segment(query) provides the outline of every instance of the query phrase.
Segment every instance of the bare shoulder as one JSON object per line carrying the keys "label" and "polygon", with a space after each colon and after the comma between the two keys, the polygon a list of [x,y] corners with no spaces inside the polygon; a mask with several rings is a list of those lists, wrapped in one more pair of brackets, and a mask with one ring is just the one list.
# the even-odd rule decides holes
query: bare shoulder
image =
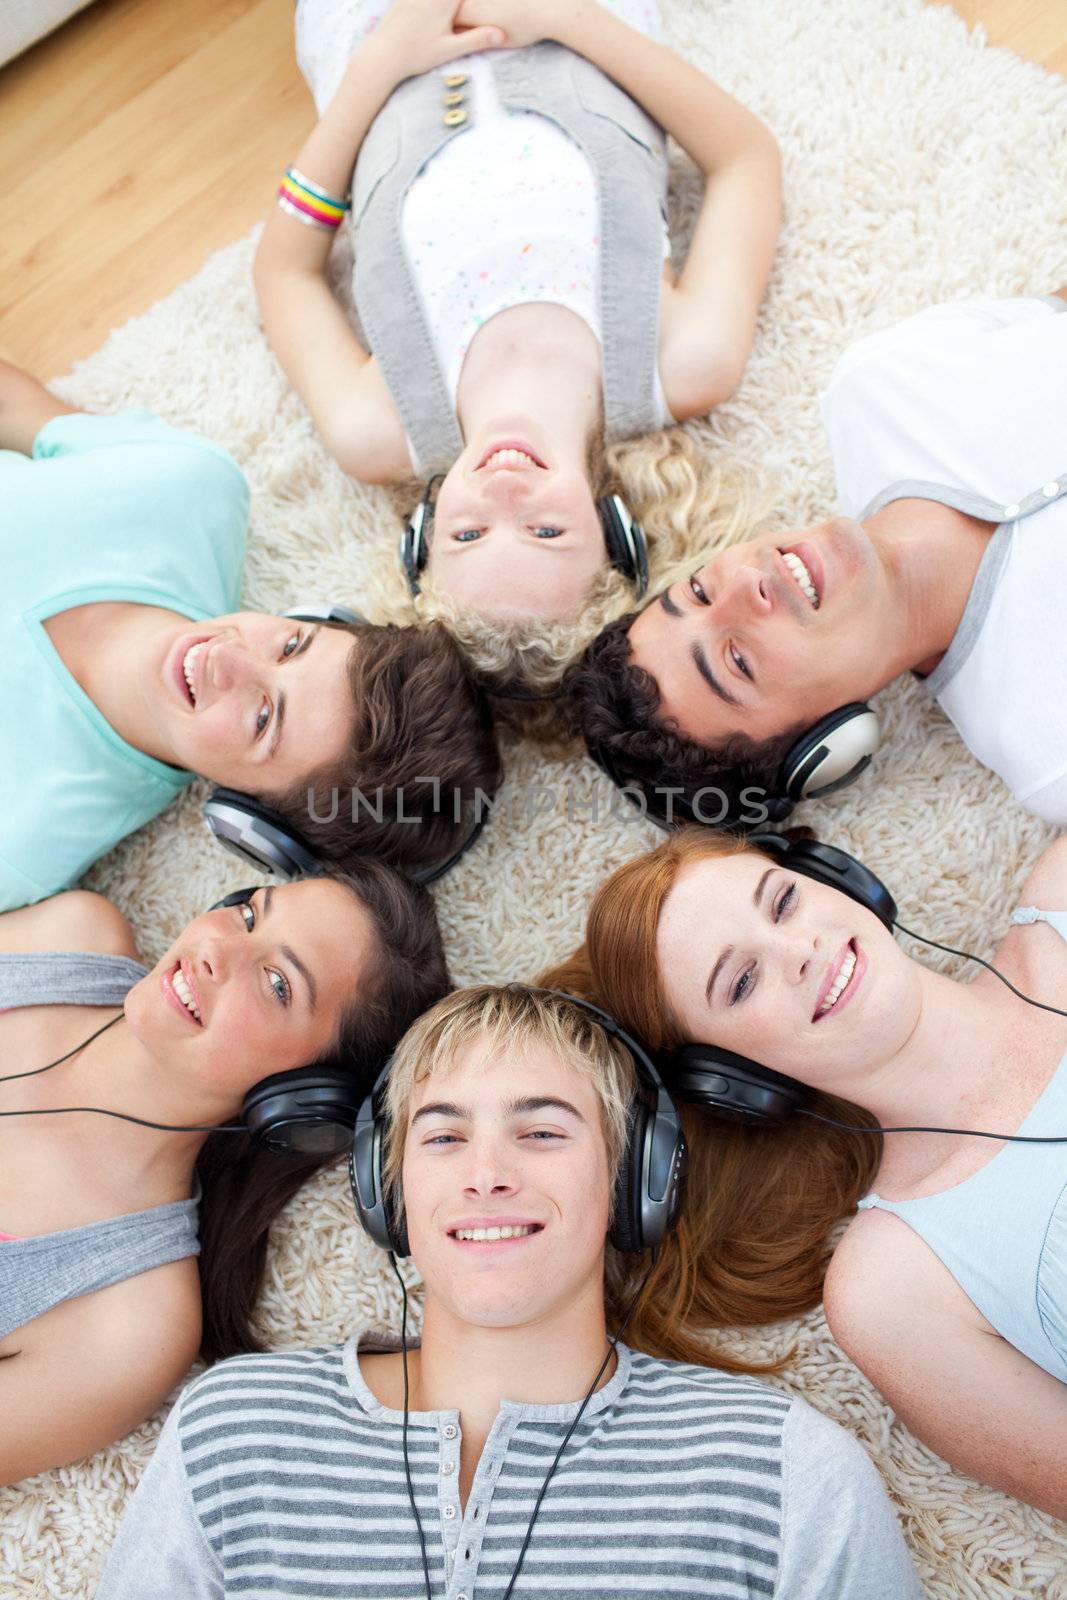
{"label": "bare shoulder", "polygon": [[[1055,928],[1039,922],[1035,925],[1011,925],[996,950],[995,962],[1005,975],[1027,992],[1045,989],[1067,975],[1067,942]],[[1019,892],[1018,903],[1020,907],[1034,907],[1047,911],[1067,911],[1067,834],[1054,840],[1038,859]],[[976,981],[987,987],[998,980],[984,972]],[[1053,998],[1039,992],[1037,998]]]}
{"label": "bare shoulder", "polygon": [[103,895],[83,890],[73,890],[56,895],[39,903],[0,915],[0,952],[15,953],[62,951],[85,951],[138,958],[131,927],[123,913]]}
{"label": "bare shoulder", "polygon": [[846,1231],[831,1260],[824,1287],[824,1307],[828,1323],[839,1344],[865,1370],[882,1358],[891,1358],[900,1347],[901,1339],[912,1334],[925,1319],[941,1312],[984,1321],[939,1258],[902,1218],[874,1207],[859,1214]]}
{"label": "bare shoulder", "polygon": [[124,1436],[153,1414],[194,1362],[200,1340],[200,1304],[196,1262],[190,1259],[157,1268],[113,1286],[61,1304],[26,1326],[11,1342],[18,1345],[0,1365],[0,1392],[5,1420],[0,1442],[0,1482],[10,1483],[36,1472],[77,1460]]}

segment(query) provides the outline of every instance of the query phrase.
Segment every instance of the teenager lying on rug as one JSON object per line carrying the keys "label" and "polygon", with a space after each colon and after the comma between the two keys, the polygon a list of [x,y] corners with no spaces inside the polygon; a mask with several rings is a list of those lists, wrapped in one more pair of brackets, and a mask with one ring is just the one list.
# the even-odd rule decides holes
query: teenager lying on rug
{"label": "teenager lying on rug", "polygon": [[[128,923],[103,897],[77,891],[0,917],[0,1114],[0,1483],[86,1456],[127,1432],[151,1413],[199,1353],[209,1360],[260,1347],[251,1325],[271,1221],[312,1172],[350,1143],[356,1108],[403,1029],[449,987],[439,934],[429,894],[380,864],[367,863],[345,879],[318,878],[233,896],[189,924],[150,972],[138,962]],[[56,1113],[70,1108],[102,1108],[114,1115]]]}
{"label": "teenager lying on rug", "polygon": [[[342,867],[368,851],[410,869],[440,862],[471,832],[476,789],[492,792],[500,773],[488,709],[445,630],[326,625],[237,610],[248,513],[248,486],[224,450],[140,410],[95,417],[65,406],[29,375],[0,362],[0,489],[4,583],[0,612],[5,658],[0,765],[7,778],[0,828],[0,910],[32,903],[75,881],[94,860],[161,810],[198,774],[267,803],[324,859]],[[373,801],[383,786],[382,822],[363,806],[354,825],[348,794],[355,784]],[[434,774],[448,802],[434,808],[434,787],[417,779]],[[402,787],[405,819],[397,820],[393,799]]]}
{"label": "teenager lying on rug", "polygon": [[[537,626],[604,599],[613,565],[629,579],[622,592],[644,591],[645,543],[623,503],[604,497],[603,442],[641,435],[703,413],[733,392],[747,359],[780,223],[778,146],[761,121],[662,43],[657,6],[644,0],[464,0],[394,0],[299,0],[296,51],[322,118],[286,175],[256,254],[255,280],[267,336],[332,452],[351,475],[375,483],[422,479],[429,487],[403,548],[410,587],[432,587],[444,619],[463,627],[468,612],[494,620],[520,643]],[[671,271],[665,217],[666,133],[682,144],[705,178],[703,203],[683,270]],[[370,350],[361,344],[326,280],[331,238],[350,206],[356,234],[355,301]]]}
{"label": "teenager lying on rug", "polygon": [[689,1229],[702,1196],[691,1191],[674,1232],[685,1153],[676,1111],[640,1048],[614,1038],[571,998],[514,987],[463,989],[443,1000],[405,1035],[381,1095],[359,1115],[353,1161],[357,1209],[376,1242],[413,1259],[426,1287],[421,1337],[402,1341],[357,1327],[344,1346],[226,1363],[184,1390],[129,1508],[99,1591],[100,1600],[143,1600],[165,1593],[200,1600],[247,1592],[284,1597],[337,1592],[373,1600],[499,1592],[558,1596],[773,1595],[782,1600],[905,1600],[920,1593],[879,1477],[857,1442],[795,1397],[754,1378],[715,1370],[715,1357],[689,1333],[665,1289],[693,1271]]}
{"label": "teenager lying on rug", "polygon": [[592,645],[574,681],[589,750],[618,783],[677,788],[675,811],[697,797],[697,821],[747,821],[745,788],[766,792],[769,820],[782,821],[795,801],[858,777],[878,744],[878,724],[865,701],[905,671],[918,673],[978,759],[1002,777],[1020,803],[1048,821],[1067,825],[1067,568],[1062,557],[1067,538],[1067,292],[1050,297],[944,304],[862,340],[844,354],[821,403],[843,514],[799,534],[770,534],[723,551],[633,615],[611,624]]}
{"label": "teenager lying on rug", "polygon": [[[617,871],[597,892],[590,909],[585,947],[550,979],[577,984],[663,1052],[699,1041],[663,1066],[674,1093],[705,1108],[709,1198],[702,1235],[699,1302],[710,1324],[760,1325],[805,1311],[823,1296],[833,1334],[914,1432],[960,1470],[1063,1518],[1067,1512],[1067,1023],[1052,1007],[1067,995],[1067,889],[1067,840],[1053,844],[1034,868],[994,960],[1000,973],[1045,1008],[1025,1004],[988,971],[967,985],[931,972],[902,952],[891,935],[897,911],[887,890],[852,857],[813,842],[764,841],[760,849],[706,830],[688,829]],[[829,1230],[854,1216],[829,1263]],[[998,1142],[1001,1135],[1058,1142]],[[872,1133],[826,1126],[817,1116]]]}

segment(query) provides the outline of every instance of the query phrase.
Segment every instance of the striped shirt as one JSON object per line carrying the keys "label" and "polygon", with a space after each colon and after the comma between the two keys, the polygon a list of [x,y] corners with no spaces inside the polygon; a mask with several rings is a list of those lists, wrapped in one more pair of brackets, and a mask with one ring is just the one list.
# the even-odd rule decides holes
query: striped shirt
{"label": "striped shirt", "polygon": [[[592,1398],[548,1488],[516,1589],[516,1594],[661,1600],[689,1595],[709,1599],[910,1600],[921,1595],[878,1476],[856,1441],[801,1402],[762,1381],[647,1357],[620,1345],[616,1373]],[[168,1420],[152,1462],[128,1510],[97,1600],[215,1600],[227,1596],[319,1600],[426,1600],[421,1555],[407,1492],[402,1449],[402,1413],[382,1406],[363,1382],[356,1350],[396,1347],[358,1334],[341,1347],[233,1358],[189,1385]],[[434,1600],[503,1600],[538,1493],[577,1405],[529,1405],[504,1400],[486,1442],[465,1508],[459,1500],[460,1412],[412,1412],[409,1425],[410,1472],[425,1534]]]}

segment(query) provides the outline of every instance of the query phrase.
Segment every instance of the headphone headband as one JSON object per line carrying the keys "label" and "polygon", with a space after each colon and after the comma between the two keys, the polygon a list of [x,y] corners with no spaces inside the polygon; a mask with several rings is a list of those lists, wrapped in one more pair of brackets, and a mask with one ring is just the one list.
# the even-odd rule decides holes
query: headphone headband
{"label": "headphone headband", "polygon": [[[648,1096],[637,1095],[615,1191],[610,1239],[617,1250],[636,1253],[658,1247],[674,1223],[681,1202],[687,1163],[687,1151],[678,1111],[647,1049],[610,1015],[588,1001],[565,992],[529,986],[531,994],[564,999],[589,1015],[609,1036],[618,1040],[630,1054],[638,1080]],[[349,1161],[350,1184],[358,1220],[376,1244],[400,1257],[411,1254],[405,1220],[386,1195],[383,1173],[385,1123],[382,1104],[385,1086],[393,1060],[388,1061],[357,1113]]]}

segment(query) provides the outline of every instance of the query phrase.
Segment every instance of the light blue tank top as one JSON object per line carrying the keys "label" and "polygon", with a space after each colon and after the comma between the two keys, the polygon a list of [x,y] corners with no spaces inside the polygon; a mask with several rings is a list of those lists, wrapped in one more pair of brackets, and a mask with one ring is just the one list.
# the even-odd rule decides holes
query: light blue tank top
{"label": "light blue tank top", "polygon": [[[50,1234],[0,1241],[0,1339],[60,1303],[105,1288],[160,1266],[198,1254],[197,1200],[192,1198]],[[0,1010],[35,1004],[121,1005],[128,991],[147,971],[129,958],[95,953],[0,953]]]}
{"label": "light blue tank top", "polygon": [[[1059,1380],[1067,1382],[1067,1145],[1008,1144],[972,1176],[940,1193],[909,1201],[890,1202],[871,1192],[859,1202],[859,1209],[879,1208],[901,1217],[932,1249],[989,1323],[1011,1344]],[[1067,1054],[1017,1133],[1032,1136],[1067,1135]],[[1012,922],[1023,925],[1045,920],[1067,940],[1067,914],[1024,907],[1013,913]]]}

